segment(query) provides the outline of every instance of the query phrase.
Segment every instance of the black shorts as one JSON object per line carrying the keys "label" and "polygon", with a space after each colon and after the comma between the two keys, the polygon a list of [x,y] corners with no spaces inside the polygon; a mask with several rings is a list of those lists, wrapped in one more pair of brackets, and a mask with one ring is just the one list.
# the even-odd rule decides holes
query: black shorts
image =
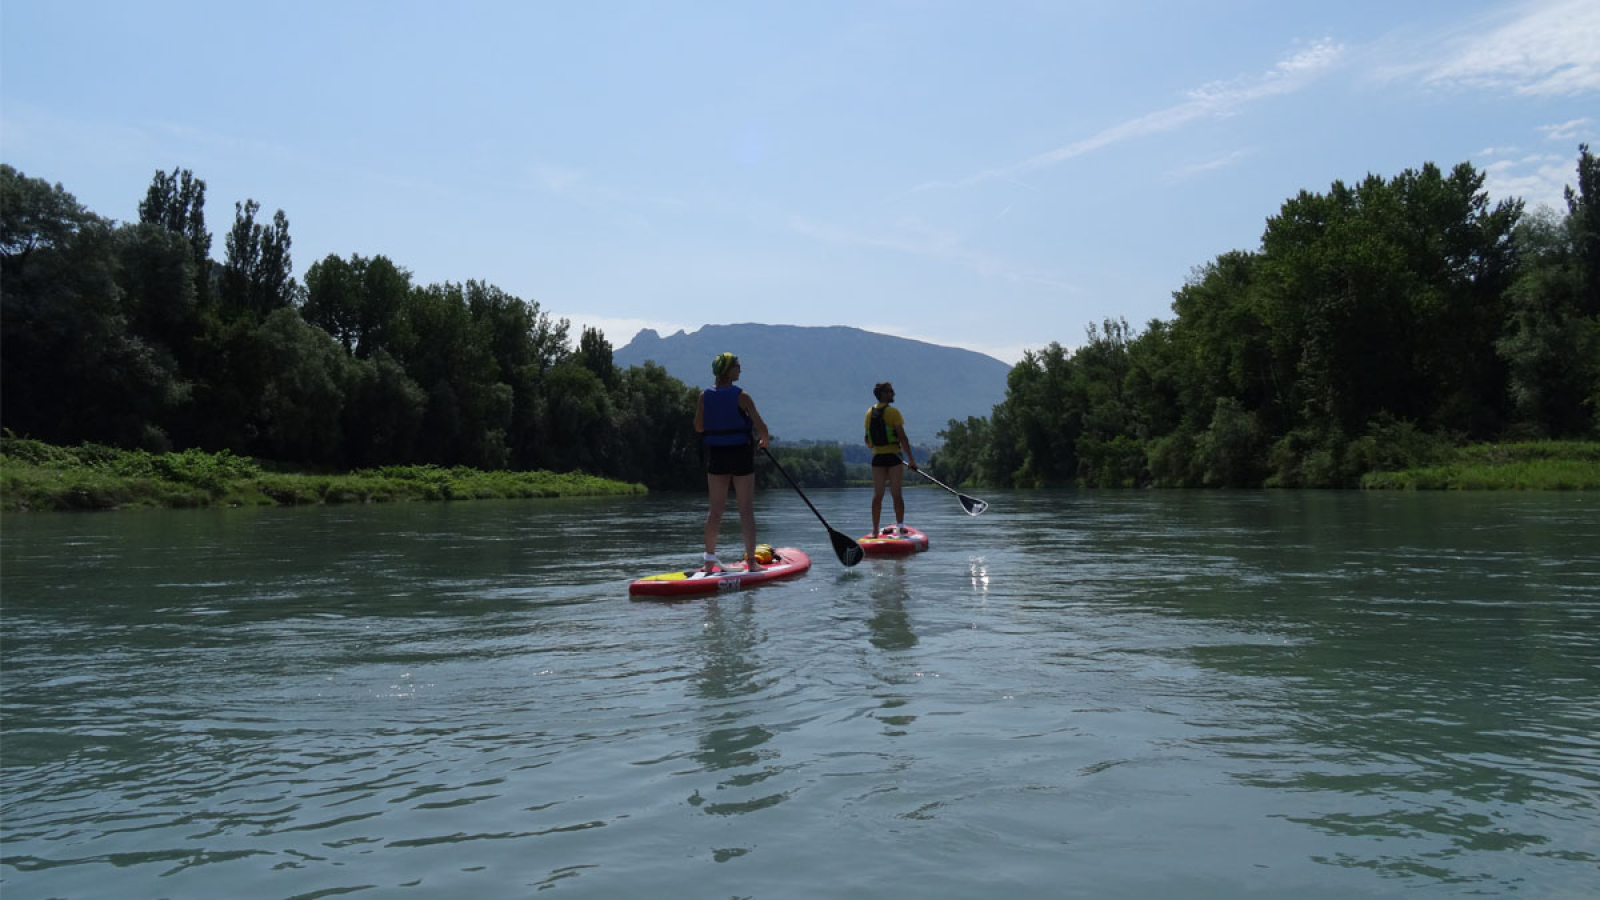
{"label": "black shorts", "polygon": [[899,454],[895,453],[880,453],[873,456],[871,462],[871,466],[875,468],[891,468],[902,465],[903,461]]}
{"label": "black shorts", "polygon": [[738,476],[754,474],[754,445],[747,443],[733,446],[708,446],[706,470],[708,474]]}

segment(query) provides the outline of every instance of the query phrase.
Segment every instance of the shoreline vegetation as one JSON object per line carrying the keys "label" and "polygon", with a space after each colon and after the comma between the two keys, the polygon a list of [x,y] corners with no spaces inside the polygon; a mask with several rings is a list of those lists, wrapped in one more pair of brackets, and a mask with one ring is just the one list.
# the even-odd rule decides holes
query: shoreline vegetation
{"label": "shoreline vegetation", "polygon": [[120,449],[89,443],[71,449],[7,435],[0,439],[0,509],[6,512],[329,504],[643,495],[648,490],[642,485],[573,472],[525,471],[492,471],[429,465],[390,466],[333,474],[275,470],[272,465],[225,451],[210,453],[198,450],[162,453]]}
{"label": "shoreline vegetation", "polygon": [[[260,221],[257,201],[236,202],[220,262],[204,214],[205,183],[188,170],[155,171],[135,223],[101,217],[56,184],[0,167],[0,433],[78,449],[73,459],[18,460],[4,487],[14,508],[353,502],[703,490],[699,439],[690,426],[699,391],[654,362],[621,367],[601,330],[586,326],[574,342],[570,323],[486,281],[422,283],[389,257],[328,254],[295,279],[287,214]],[[1005,398],[985,414],[924,425],[941,442],[924,460],[944,483],[973,488],[1593,489],[1596,479],[1590,445],[1600,439],[1600,160],[1582,143],[1563,212],[1487,194],[1486,174],[1465,161],[1447,170],[1434,163],[1295,194],[1268,218],[1257,248],[1224,251],[1172,292],[1172,317],[1132,326],[1120,316],[1089,324],[1084,341],[1026,351],[1007,376]],[[802,486],[841,486],[860,477],[860,447],[800,443],[781,458]],[[769,369],[786,382],[803,384],[829,362],[816,354]],[[778,481],[758,466],[758,485]]]}
{"label": "shoreline vegetation", "polygon": [[1516,443],[1470,445],[1454,449],[1446,459],[1436,464],[1393,472],[1372,472],[1361,477],[1361,488],[1369,490],[1600,490],[1600,442],[1576,441],[1533,441]]}
{"label": "shoreline vegetation", "polygon": [[[333,474],[275,470],[274,465],[225,451],[210,453],[197,450],[163,453],[118,449],[90,443],[70,448],[7,435],[0,439],[0,509],[6,512],[331,504],[642,495],[648,492],[644,485],[578,473],[492,471],[429,465],[391,466]],[[1544,441],[1466,446],[1436,465],[1393,472],[1370,472],[1361,479],[1362,490],[1600,490],[1600,442]]]}

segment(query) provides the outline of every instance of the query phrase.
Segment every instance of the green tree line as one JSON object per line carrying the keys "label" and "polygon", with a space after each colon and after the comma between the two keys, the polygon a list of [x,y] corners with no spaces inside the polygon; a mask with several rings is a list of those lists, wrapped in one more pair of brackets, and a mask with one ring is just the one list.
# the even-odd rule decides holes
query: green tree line
{"label": "green tree line", "polygon": [[1009,374],[1006,398],[987,416],[949,422],[931,464],[947,481],[1002,486],[1354,486],[1365,473],[1431,465],[1459,446],[1488,441],[1593,440],[1600,435],[1600,165],[1584,144],[1578,149],[1577,188],[1567,187],[1565,214],[1545,208],[1526,214],[1521,199],[1489,203],[1482,174],[1465,162],[1446,172],[1431,164],[1387,179],[1372,174],[1355,186],[1335,181],[1326,193],[1300,192],[1268,220],[1258,250],[1223,253],[1174,293],[1173,320],[1153,320],[1140,332],[1120,318],[1089,326],[1085,342],[1070,352],[1057,343],[1027,355]]}
{"label": "green tree line", "polygon": [[[991,416],[949,422],[931,464],[945,481],[1011,486],[1347,486],[1366,472],[1434,463],[1445,449],[1473,441],[1594,438],[1600,393],[1600,169],[1584,145],[1565,214],[1524,212],[1520,200],[1489,204],[1481,174],[1465,163],[1446,173],[1433,166],[1294,197],[1268,223],[1259,250],[1222,254],[1174,294],[1175,318],[1136,332],[1121,318],[1090,326],[1086,341],[1070,353],[1058,343],[1024,356]],[[134,223],[117,223],[90,212],[62,187],[0,167],[0,426],[56,445],[93,442],[134,449],[227,451],[321,471],[407,465],[585,472],[659,488],[698,488],[701,452],[691,426],[695,392],[654,365],[618,369],[604,335],[591,328],[571,342],[567,323],[486,282],[415,284],[410,273],[383,256],[327,256],[294,280],[288,219],[280,209],[267,222],[254,199],[236,203],[221,262],[212,260],[203,182],[186,169],[155,173]],[[843,484],[848,460],[839,448],[784,449],[785,467],[806,487]],[[777,472],[764,471],[763,484],[782,485]]]}
{"label": "green tree line", "polygon": [[329,256],[309,267],[302,285],[293,277],[289,220],[280,209],[267,221],[254,199],[236,204],[221,263],[211,260],[212,239],[205,220],[205,182],[186,170],[156,173],[134,223],[115,223],[84,208],[67,190],[3,165],[0,179],[0,424],[17,434],[60,445],[92,442],[159,453],[182,448],[232,452],[314,470],[349,470],[391,465],[465,466],[485,470],[579,471],[666,489],[701,485],[699,443],[692,429],[695,392],[654,364],[620,370],[602,333],[587,328],[573,346],[567,320],[554,320],[533,303],[482,282],[415,284],[410,273],[384,256]]}

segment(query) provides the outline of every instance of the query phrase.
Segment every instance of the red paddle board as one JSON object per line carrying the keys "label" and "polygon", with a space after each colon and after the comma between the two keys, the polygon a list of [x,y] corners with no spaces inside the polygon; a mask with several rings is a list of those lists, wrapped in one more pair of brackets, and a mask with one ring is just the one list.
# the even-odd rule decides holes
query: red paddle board
{"label": "red paddle board", "polygon": [[929,543],[927,535],[919,530],[909,526],[890,526],[882,529],[878,535],[869,535],[856,540],[866,555],[890,555],[907,554],[928,550]]}
{"label": "red paddle board", "polygon": [[775,562],[767,565],[759,565],[756,572],[745,572],[742,563],[735,563],[732,571],[719,567],[709,573],[699,569],[653,575],[633,581],[629,586],[629,595],[634,596],[656,597],[694,595],[744,587],[800,574],[810,568],[811,560],[805,552],[795,548],[775,548]]}

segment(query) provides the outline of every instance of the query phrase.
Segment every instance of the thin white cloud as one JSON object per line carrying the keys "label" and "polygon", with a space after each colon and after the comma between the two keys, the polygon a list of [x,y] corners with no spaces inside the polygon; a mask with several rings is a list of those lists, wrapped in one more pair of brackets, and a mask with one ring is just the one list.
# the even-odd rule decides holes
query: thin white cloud
{"label": "thin white cloud", "polygon": [[1501,160],[1483,167],[1486,193],[1497,199],[1522,198],[1528,210],[1543,205],[1558,211],[1565,211],[1564,189],[1576,176],[1576,158],[1554,154],[1544,154],[1515,160]]}
{"label": "thin white cloud", "polygon": [[1409,72],[1421,71],[1424,84],[1502,90],[1529,96],[1568,96],[1600,91],[1600,4],[1592,0],[1556,0],[1522,6],[1515,18],[1485,32],[1475,27],[1473,35],[1448,42],[1442,56],[1395,70]]}
{"label": "thin white cloud", "polygon": [[[1522,198],[1529,210],[1546,205],[1559,213],[1566,210],[1564,192],[1576,180],[1576,151],[1569,154],[1542,152],[1528,153],[1514,147],[1499,148],[1488,164],[1481,167],[1485,180],[1485,191],[1497,199]],[[1538,127],[1548,140],[1566,142],[1570,147],[1596,135],[1595,120],[1583,117],[1556,124]],[[1492,148],[1479,155],[1490,157]]]}
{"label": "thin white cloud", "polygon": [[1320,73],[1335,65],[1344,53],[1344,46],[1324,38],[1282,60],[1265,73],[1226,81],[1213,82],[1188,91],[1185,102],[1122,122],[1084,139],[1013,164],[983,171],[960,180],[928,182],[914,187],[914,191],[967,186],[993,180],[1016,180],[1021,175],[1060,164],[1065,161],[1124,141],[1175,130],[1195,121],[1226,117],[1255,102],[1300,90]]}
{"label": "thin white cloud", "polygon": [[1540,131],[1544,132],[1548,140],[1575,141],[1594,131],[1592,119],[1585,117],[1554,125],[1541,126]]}
{"label": "thin white cloud", "polygon": [[1256,152],[1256,148],[1247,148],[1234,151],[1212,160],[1178,168],[1168,173],[1167,180],[1172,181],[1180,181],[1207,172],[1214,171],[1229,167],[1251,156]]}

